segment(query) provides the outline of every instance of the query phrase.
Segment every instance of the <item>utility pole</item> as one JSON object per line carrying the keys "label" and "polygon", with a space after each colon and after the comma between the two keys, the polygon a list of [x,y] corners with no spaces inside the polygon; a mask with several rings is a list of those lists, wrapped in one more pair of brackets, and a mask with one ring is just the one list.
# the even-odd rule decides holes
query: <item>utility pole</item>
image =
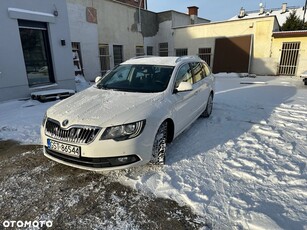
{"label": "utility pole", "polygon": [[305,16],[306,12],[307,0],[305,2],[304,10],[303,19],[303,23],[305,23]]}

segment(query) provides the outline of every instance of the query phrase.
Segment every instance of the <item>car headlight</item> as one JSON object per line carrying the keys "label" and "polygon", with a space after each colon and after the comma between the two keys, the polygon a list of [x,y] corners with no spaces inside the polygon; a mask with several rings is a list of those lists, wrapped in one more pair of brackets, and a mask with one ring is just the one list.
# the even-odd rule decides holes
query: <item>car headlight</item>
{"label": "car headlight", "polygon": [[140,135],[143,130],[144,126],[145,126],[146,120],[142,120],[137,122],[126,124],[115,126],[110,127],[106,128],[101,137],[100,140],[105,140],[112,139],[116,141],[120,141],[129,139],[134,138]]}

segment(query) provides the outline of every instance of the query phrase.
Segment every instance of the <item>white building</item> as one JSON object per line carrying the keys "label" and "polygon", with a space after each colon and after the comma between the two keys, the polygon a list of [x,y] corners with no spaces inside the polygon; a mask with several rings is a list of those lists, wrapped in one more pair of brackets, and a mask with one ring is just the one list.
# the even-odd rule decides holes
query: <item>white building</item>
{"label": "white building", "polygon": [[75,89],[73,67],[71,59],[71,44],[68,21],[66,3],[60,0],[41,1],[39,0],[26,0],[22,1],[14,0],[2,0],[0,6],[0,25],[1,29],[0,44],[0,101],[16,98],[29,97],[31,92],[46,89],[64,88]]}

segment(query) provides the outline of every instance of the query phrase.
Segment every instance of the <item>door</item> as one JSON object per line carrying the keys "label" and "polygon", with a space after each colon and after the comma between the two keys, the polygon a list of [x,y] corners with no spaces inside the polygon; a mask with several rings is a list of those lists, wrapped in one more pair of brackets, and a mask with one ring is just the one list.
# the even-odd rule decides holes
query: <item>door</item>
{"label": "door", "polygon": [[251,35],[246,36],[235,37],[227,38],[220,38],[216,39],[215,44],[214,58],[213,67],[213,73],[225,72],[248,73],[249,69],[251,46]]}
{"label": "door", "polygon": [[[173,110],[174,117],[173,117],[175,125],[175,137],[180,133],[195,120],[196,113],[195,109],[197,106],[195,99],[195,94],[197,94],[197,89],[192,88],[194,89],[190,91],[173,93],[171,97],[171,102],[174,106],[174,112]],[[189,64],[183,64],[178,70],[176,75],[175,84],[174,88],[177,88],[181,82],[188,82],[193,84],[193,76],[191,68]]]}
{"label": "door", "polygon": [[195,113],[196,118],[200,116],[201,113],[205,110],[207,103],[208,98],[211,90],[210,86],[212,86],[213,79],[213,75],[211,73],[210,69],[205,63],[199,62],[194,62],[196,63],[191,63],[191,65],[193,73],[193,89],[195,89],[194,100],[196,104],[195,107]]}
{"label": "door", "polygon": [[27,75],[28,81],[29,86],[32,87],[49,84],[55,82],[53,71],[52,59],[51,58],[50,46],[48,37],[47,24],[42,22],[31,21],[23,20],[18,21],[21,42]]}
{"label": "door", "polygon": [[298,63],[298,59],[300,47],[300,42],[284,42],[282,46],[282,48],[280,62],[278,74],[280,75],[284,75],[293,76],[296,74],[297,65]]}

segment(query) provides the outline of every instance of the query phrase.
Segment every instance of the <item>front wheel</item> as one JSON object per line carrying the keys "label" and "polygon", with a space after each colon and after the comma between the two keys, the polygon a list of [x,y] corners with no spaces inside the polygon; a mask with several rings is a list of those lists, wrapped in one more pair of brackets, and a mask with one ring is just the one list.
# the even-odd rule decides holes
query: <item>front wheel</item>
{"label": "front wheel", "polygon": [[212,112],[213,106],[213,94],[211,93],[208,99],[205,111],[201,114],[201,116],[206,118],[210,116]]}
{"label": "front wheel", "polygon": [[167,122],[163,122],[159,128],[156,134],[153,145],[152,154],[152,160],[149,162],[156,165],[164,165],[165,163],[166,150],[167,136]]}

